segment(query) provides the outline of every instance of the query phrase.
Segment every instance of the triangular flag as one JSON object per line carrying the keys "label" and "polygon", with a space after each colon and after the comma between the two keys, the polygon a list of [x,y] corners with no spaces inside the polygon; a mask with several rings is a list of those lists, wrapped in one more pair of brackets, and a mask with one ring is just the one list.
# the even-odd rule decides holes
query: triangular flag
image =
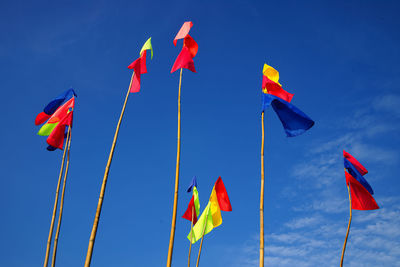
{"label": "triangular flag", "polygon": [[194,61],[193,60],[190,52],[188,48],[189,47],[184,46],[181,51],[174,63],[173,68],[172,66],[171,73],[172,73],[181,68],[185,68],[191,70],[192,72],[196,72],[194,65]]}
{"label": "triangular flag", "polygon": [[379,209],[379,207],[376,202],[374,198],[372,196],[359,181],[355,179],[352,175],[347,172],[345,172],[346,180],[347,184],[350,186],[351,198],[352,209],[361,210],[372,210]]}

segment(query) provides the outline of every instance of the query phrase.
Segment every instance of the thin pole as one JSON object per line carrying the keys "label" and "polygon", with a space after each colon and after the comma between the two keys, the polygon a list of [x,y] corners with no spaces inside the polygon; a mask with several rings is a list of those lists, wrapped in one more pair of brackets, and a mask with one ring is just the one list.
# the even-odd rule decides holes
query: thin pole
{"label": "thin pole", "polygon": [[265,137],[264,130],[264,112],[262,112],[261,118],[262,132],[261,153],[261,178],[260,209],[260,242],[259,261],[259,267],[264,267],[264,141]]}
{"label": "thin pole", "polygon": [[99,221],[105,192],[106,185],[108,177],[109,171],[113,156],[114,151],[118,136],[119,130],[124,113],[129,95],[132,82],[133,80],[134,74],[133,72],[126,96],[125,101],[123,105],[118,123],[116,129],[107,164],[106,166],[102,184],[99,198],[96,212],[92,230],[89,242],[88,249],[85,262],[85,267],[89,267],[91,263],[92,254],[98,226]]}
{"label": "thin pole", "polygon": [[190,267],[190,260],[191,252],[192,242],[193,228],[194,212],[194,206],[192,206],[192,213],[191,224],[190,239],[190,243],[188,257],[188,267]]}
{"label": "thin pole", "polygon": [[69,166],[70,155],[71,135],[71,126],[68,127],[67,139],[68,145],[67,152],[67,156],[66,169],[65,167],[63,186],[60,202],[59,214],[58,223],[54,240],[53,253],[52,258],[52,262],[51,266],[54,267],[55,265],[57,248],[59,235],[63,211],[64,197],[68,172]]}
{"label": "thin pole", "polygon": [[172,255],[173,251],[174,239],[176,224],[177,209],[178,199],[179,175],[180,157],[180,144],[181,114],[181,91],[182,73],[183,69],[181,67],[179,84],[178,101],[178,119],[177,142],[177,149],[176,166],[175,189],[174,196],[173,211],[171,227],[170,238],[169,243],[167,263],[166,267],[171,267],[172,261]]}
{"label": "thin pole", "polygon": [[209,209],[206,215],[208,216],[205,216],[205,221],[202,233],[202,236],[200,245],[199,249],[198,256],[196,264],[196,267],[200,266],[199,265],[200,258],[202,247],[203,242],[204,238],[204,235],[207,223],[209,213]]}
{"label": "thin pole", "polygon": [[349,184],[347,184],[348,193],[349,197],[349,205],[350,215],[347,230],[345,240],[343,246],[341,257],[340,267],[343,267],[343,263],[344,255],[346,247],[348,237],[350,229],[352,217],[352,204],[350,191]]}
{"label": "thin pole", "polygon": [[[49,256],[51,244],[52,237],[54,225],[56,214],[57,209],[59,192],[62,176],[63,171],[67,145],[66,141],[64,148],[64,149],[61,166],[60,170],[59,177],[56,189],[55,199],[52,216],[50,228],[48,238],[44,263],[44,267],[47,267],[48,265]],[[69,133],[67,133],[67,141],[69,138]]]}

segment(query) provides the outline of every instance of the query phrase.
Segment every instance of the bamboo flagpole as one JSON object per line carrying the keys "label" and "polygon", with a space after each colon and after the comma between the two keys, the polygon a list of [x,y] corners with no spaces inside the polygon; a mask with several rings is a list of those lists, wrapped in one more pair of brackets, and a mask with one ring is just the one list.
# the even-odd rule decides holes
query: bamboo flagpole
{"label": "bamboo flagpole", "polygon": [[91,261],[97,230],[101,212],[103,202],[104,198],[109,171],[113,156],[115,147],[117,140],[120,127],[125,110],[128,98],[130,94],[130,90],[135,73],[133,73],[131,79],[130,84],[128,88],[125,100],[121,112],[114,136],[113,142],[111,148],[106,166],[102,184],[99,197],[97,208],[93,225],[89,242],[85,263],[84,267],[90,267]]}
{"label": "bamboo flagpole", "polygon": [[351,224],[352,216],[352,202],[351,195],[350,191],[349,184],[347,184],[348,193],[349,197],[349,205],[350,215],[347,230],[344,243],[343,246],[342,252],[341,256],[340,267],[343,267],[343,263],[345,251],[347,243],[349,233]]}
{"label": "bamboo flagpole", "polygon": [[60,201],[59,214],[58,223],[54,240],[52,262],[51,266],[54,267],[55,265],[58,242],[58,239],[60,231],[61,224],[63,211],[64,197],[65,193],[66,183],[68,173],[70,156],[71,135],[72,134],[71,130],[72,126],[68,126],[68,130],[66,143],[68,143],[67,150],[67,157],[66,166],[64,174],[64,178],[62,192]]}
{"label": "bamboo flagpole", "polygon": [[181,68],[180,73],[179,85],[178,96],[178,116],[177,139],[177,149],[176,166],[175,187],[174,196],[173,211],[171,227],[170,238],[169,243],[167,263],[166,267],[171,267],[174,242],[175,230],[176,226],[177,206],[178,198],[179,178],[180,156],[180,142],[181,136],[180,138],[181,122],[181,88],[182,76],[183,68]]}
{"label": "bamboo flagpole", "polygon": [[200,245],[197,259],[196,266],[197,267],[199,266],[200,257],[202,248],[203,241],[204,239],[205,231],[207,223],[208,217],[209,213],[208,215],[209,209],[206,215],[208,216],[205,216],[205,221],[202,232],[202,236]]}
{"label": "bamboo flagpole", "polygon": [[259,261],[259,267],[264,267],[264,141],[265,137],[264,116],[264,110],[261,115],[262,134],[261,151],[261,180],[260,201],[260,242]]}
{"label": "bamboo flagpole", "polygon": [[189,243],[190,242],[188,257],[188,267],[190,267],[190,261],[191,253],[192,241],[193,229],[194,213],[195,212],[194,209],[194,205],[193,204],[192,209],[191,213],[192,211],[191,226],[190,239]]}
{"label": "bamboo flagpole", "polygon": [[57,210],[59,191],[61,183],[62,175],[64,167],[65,157],[67,148],[67,144],[69,139],[69,132],[68,130],[67,137],[67,142],[65,143],[62,160],[59,176],[59,177],[56,189],[55,199],[52,216],[50,227],[47,244],[45,258],[44,263],[44,267],[47,267],[48,265],[49,256],[51,244],[52,237],[54,225]]}

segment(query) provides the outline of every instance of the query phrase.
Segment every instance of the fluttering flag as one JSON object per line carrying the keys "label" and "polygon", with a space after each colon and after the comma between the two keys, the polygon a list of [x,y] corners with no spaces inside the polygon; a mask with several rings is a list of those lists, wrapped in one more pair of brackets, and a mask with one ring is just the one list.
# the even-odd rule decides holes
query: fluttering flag
{"label": "fluttering flag", "polygon": [[201,239],[203,235],[207,234],[213,230],[216,227],[222,224],[222,220],[221,211],[232,211],[231,205],[226,189],[220,176],[216,182],[214,186],[208,203],[202,214],[193,228],[192,232],[188,234],[187,238],[193,243],[194,243]]}
{"label": "fluttering flag", "polygon": [[140,82],[141,74],[143,74],[147,73],[146,62],[146,50],[151,50],[151,59],[153,56],[153,50],[151,42],[151,36],[145,43],[142,48],[140,52],[140,57],[133,62],[128,66],[128,69],[132,69],[134,70],[134,74],[133,79],[131,83],[130,90],[131,93],[135,93],[140,91]]}
{"label": "fluttering flag", "polygon": [[198,50],[198,45],[192,37],[188,34],[193,24],[193,23],[189,21],[185,22],[174,39],[174,45],[176,46],[178,40],[183,38],[183,45],[182,49],[174,63],[170,73],[172,73],[181,68],[185,68],[191,70],[192,72],[196,72],[193,59],[196,55]]}
{"label": "fluttering flag", "polygon": [[193,187],[197,187],[197,182],[196,177],[195,175],[192,179],[192,180],[187,190],[187,192],[191,192],[191,191]]}
{"label": "fluttering flag", "polygon": [[[343,151],[344,159],[344,166],[347,171],[345,171],[346,182],[350,188],[352,209],[363,210],[370,210],[379,209],[378,205],[372,196],[373,192],[372,188],[361,174],[362,173],[366,174],[368,172],[365,167],[360,164],[352,155],[345,151]],[[361,173],[358,171],[361,170]]]}
{"label": "fluttering flag", "polygon": [[262,108],[262,112],[271,105],[278,116],[283,126],[287,136],[290,137],[298,136],[308,130],[314,125],[314,121],[310,118],[303,112],[295,106],[293,104],[289,103],[294,95],[285,91],[278,82],[279,78],[279,73],[273,68],[265,63],[263,70],[263,83],[262,87],[263,91]]}
{"label": "fluttering flag", "polygon": [[[194,226],[197,222],[198,215],[200,214],[200,206],[198,194],[198,191],[195,185],[192,189],[193,193],[192,197],[190,201],[187,209],[183,215],[182,218],[192,221],[192,216],[193,218],[193,224]],[[193,215],[192,212],[192,211],[194,211]]]}
{"label": "fluttering flag", "polygon": [[47,104],[42,112],[37,115],[35,121],[35,125],[39,125],[44,123],[59,107],[61,105],[65,102],[64,101],[76,95],[75,91],[71,88],[62,93]]}
{"label": "fluttering flag", "polygon": [[364,186],[350,174],[346,172],[345,171],[346,181],[350,188],[351,196],[351,207],[352,209],[361,210],[372,210],[379,209],[379,207],[376,202],[372,195],[368,192]]}

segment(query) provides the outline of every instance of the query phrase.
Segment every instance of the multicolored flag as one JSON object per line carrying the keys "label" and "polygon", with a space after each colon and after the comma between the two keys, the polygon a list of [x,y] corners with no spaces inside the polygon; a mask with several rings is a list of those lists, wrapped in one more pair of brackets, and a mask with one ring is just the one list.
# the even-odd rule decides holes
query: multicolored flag
{"label": "multicolored flag", "polygon": [[193,243],[194,243],[201,239],[203,235],[207,234],[213,230],[216,227],[222,224],[222,220],[221,211],[232,211],[232,207],[225,187],[220,176],[216,182],[214,186],[208,203],[202,214],[193,228],[192,232],[188,234],[187,238]]}
{"label": "multicolored flag", "polygon": [[[198,194],[198,190],[197,190],[196,186],[194,186],[192,191],[193,191],[192,197],[189,203],[188,207],[182,217],[182,218],[192,221],[192,217],[193,219],[193,224],[194,226],[197,222],[198,215],[200,214],[200,206]],[[191,212],[194,211],[194,213]]]}
{"label": "multicolored flag", "polygon": [[147,73],[146,62],[146,50],[151,50],[151,60],[153,57],[153,50],[151,42],[151,36],[145,43],[142,48],[140,52],[140,57],[133,62],[128,66],[128,69],[132,69],[134,70],[134,74],[133,79],[131,83],[130,90],[131,93],[135,93],[140,91],[140,82],[141,74],[143,74]]}
{"label": "multicolored flag", "polygon": [[[366,174],[368,171],[351,155],[345,151],[343,151],[344,157],[344,164],[346,171],[345,172],[346,182],[349,186],[351,195],[351,203],[352,209],[361,210],[369,210],[380,209],[375,200],[372,196],[373,192],[371,187],[365,179],[361,174],[362,173]],[[357,171],[361,169],[361,173]]]}
{"label": "multicolored flag", "polygon": [[170,73],[172,73],[181,68],[185,68],[191,70],[192,72],[196,72],[193,59],[196,55],[198,51],[198,45],[192,37],[188,33],[193,25],[194,24],[190,21],[184,23],[175,38],[173,42],[176,47],[177,40],[183,39],[183,45],[182,49],[174,63]]}
{"label": "multicolored flag", "polygon": [[263,85],[262,83],[263,95],[262,112],[271,105],[278,116],[283,126],[287,136],[290,137],[298,136],[308,130],[314,125],[314,121],[310,118],[303,112],[295,106],[289,103],[292,99],[293,95],[284,90],[279,83],[279,72],[270,66],[265,63],[263,70]]}

